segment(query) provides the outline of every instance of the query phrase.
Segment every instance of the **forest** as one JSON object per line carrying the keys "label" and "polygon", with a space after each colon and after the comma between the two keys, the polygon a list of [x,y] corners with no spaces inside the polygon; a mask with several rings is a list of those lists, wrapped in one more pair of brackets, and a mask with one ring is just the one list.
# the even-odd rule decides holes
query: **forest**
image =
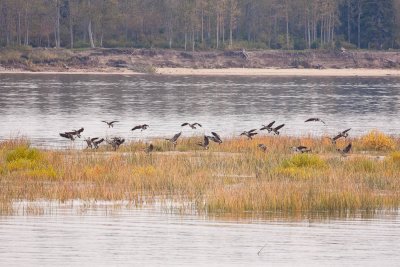
{"label": "forest", "polygon": [[0,0],[0,46],[20,46],[68,48],[124,47],[167,48],[190,50],[231,49],[245,48],[252,49],[283,49],[292,50],[315,49],[326,49],[342,47],[349,49],[396,49],[400,47],[400,0]]}

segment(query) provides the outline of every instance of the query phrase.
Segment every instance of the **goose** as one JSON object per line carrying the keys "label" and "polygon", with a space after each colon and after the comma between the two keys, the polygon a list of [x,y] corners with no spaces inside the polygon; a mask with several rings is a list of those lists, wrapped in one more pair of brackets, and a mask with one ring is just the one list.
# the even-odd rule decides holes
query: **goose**
{"label": "goose", "polygon": [[305,121],[306,122],[315,122],[313,121],[317,122],[319,122],[317,121],[324,123],[322,124],[326,124],[322,119],[318,118],[310,118]]}
{"label": "goose", "polygon": [[258,148],[264,152],[268,151],[267,150],[267,146],[264,144],[258,144]]}
{"label": "goose", "polygon": [[269,133],[272,131],[272,127],[275,122],[276,121],[273,121],[267,125],[263,125],[263,127],[259,129],[262,131],[263,130],[268,130],[268,134]]}
{"label": "goose", "polygon": [[131,131],[138,130],[136,129],[141,129],[141,131],[145,130],[150,126],[146,124],[142,124],[144,125],[138,125],[132,128]]}
{"label": "goose", "polygon": [[77,130],[73,130],[69,132],[65,132],[65,134],[76,135],[79,139],[81,136],[81,134],[84,130],[83,126],[82,128],[81,128]]}
{"label": "goose", "polygon": [[112,138],[110,139],[112,140],[106,140],[106,142],[112,146],[115,151],[119,148],[119,146],[125,142],[125,139],[124,139],[120,137],[114,137]]}
{"label": "goose", "polygon": [[253,129],[249,131],[245,131],[240,134],[241,137],[243,135],[248,137],[248,139],[252,139],[253,135],[254,136],[258,134],[255,132],[257,129]]}
{"label": "goose", "polygon": [[285,124],[282,124],[278,126],[274,128],[273,127],[271,131],[274,132],[275,135],[279,135],[280,134],[279,130],[285,126]]}
{"label": "goose", "polygon": [[150,144],[150,145],[146,147],[144,151],[147,153],[151,153],[154,149],[154,148],[153,144]]}
{"label": "goose", "polygon": [[215,132],[211,132],[212,136],[207,136],[209,140],[213,140],[212,141],[217,143],[220,144],[222,143],[222,140],[219,135]]}
{"label": "goose", "polygon": [[208,136],[204,135],[204,139],[203,142],[200,142],[196,144],[200,146],[207,150],[209,145],[209,140]]}
{"label": "goose", "polygon": [[94,146],[93,142],[98,139],[98,137],[92,138],[89,137],[83,140],[86,141],[87,145],[87,148],[93,148],[93,144]]}
{"label": "goose", "polygon": [[333,138],[327,137],[331,140],[332,144],[336,144],[336,141],[342,137],[347,138],[349,136],[348,132],[352,129],[350,128],[345,130],[341,132],[340,132],[335,136]]}
{"label": "goose", "polygon": [[197,129],[196,126],[202,127],[202,125],[196,122],[191,124],[187,122],[186,122],[181,125],[182,127],[187,126],[191,127],[193,129]]}
{"label": "goose", "polygon": [[293,152],[294,151],[296,153],[307,153],[311,152],[311,148],[309,148],[305,146],[295,146],[291,148]]}
{"label": "goose", "polygon": [[66,133],[59,133],[60,136],[71,140],[72,141],[74,141],[75,140],[74,135],[68,132],[64,132]]}
{"label": "goose", "polygon": [[120,121],[109,121],[111,122],[105,121],[101,121],[107,124],[109,128],[111,128],[115,125],[113,124],[118,122]]}
{"label": "goose", "polygon": [[98,138],[95,139],[97,140],[93,140],[92,143],[95,149],[98,149],[100,143],[101,144],[104,140],[104,138],[102,138],[98,140],[97,141]]}
{"label": "goose", "polygon": [[346,156],[346,154],[348,154],[352,148],[352,143],[350,143],[343,149],[337,149],[337,151],[341,153],[342,156]]}
{"label": "goose", "polygon": [[174,145],[174,148],[177,144],[177,141],[180,136],[181,136],[182,132],[180,132],[176,134],[170,139],[165,139],[170,142]]}

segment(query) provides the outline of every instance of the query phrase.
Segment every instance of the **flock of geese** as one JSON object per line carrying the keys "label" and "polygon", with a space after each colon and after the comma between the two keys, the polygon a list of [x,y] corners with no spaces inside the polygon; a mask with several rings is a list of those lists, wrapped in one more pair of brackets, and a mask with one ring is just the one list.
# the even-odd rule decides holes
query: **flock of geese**
{"label": "flock of geese", "polygon": [[[105,142],[111,146],[115,151],[125,142],[125,138],[119,137],[104,138],[96,137],[92,138],[88,137],[84,139],[87,145],[87,149],[98,149],[101,143]],[[223,142],[219,134],[215,132],[211,132],[211,135],[204,135],[203,141],[196,144],[205,149],[209,149],[210,140],[216,143],[220,144]],[[286,124],[281,124],[277,126],[274,126],[276,121],[273,121],[268,124],[261,127],[259,131],[267,130],[269,133],[273,133],[275,135],[280,135],[280,131]],[[74,141],[76,138],[80,138],[84,128],[61,133],[58,134],[64,138]],[[347,138],[351,129],[350,128],[340,132],[331,138],[328,137],[335,146],[337,141],[341,138]],[[294,153],[308,153],[312,151],[311,148],[304,146],[296,146],[291,148]],[[251,140],[254,136],[258,134],[257,129],[250,129],[252,130],[242,132],[239,136],[244,136]],[[182,130],[171,138],[166,138],[165,140],[170,142],[175,149],[178,140],[182,134]],[[349,142],[345,148],[336,150],[344,156],[350,152],[353,144]],[[183,127],[187,126],[192,129],[196,129],[203,126],[199,123],[190,123],[186,122],[180,125]],[[150,127],[147,123],[146,124],[138,125],[132,128],[131,131],[139,130],[143,131]],[[320,122],[324,124],[326,123],[319,118],[309,118],[304,122]],[[108,128],[113,128],[115,123],[120,121],[101,121],[108,125]],[[268,148],[265,144],[258,144],[258,148],[263,152],[267,152]],[[146,147],[145,151],[148,153],[152,152],[154,149],[153,143]]]}

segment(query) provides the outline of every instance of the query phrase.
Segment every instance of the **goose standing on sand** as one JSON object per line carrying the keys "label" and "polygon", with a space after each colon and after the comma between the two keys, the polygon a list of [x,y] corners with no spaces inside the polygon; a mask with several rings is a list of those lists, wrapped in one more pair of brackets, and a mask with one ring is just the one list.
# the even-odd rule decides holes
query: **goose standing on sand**
{"label": "goose standing on sand", "polygon": [[332,144],[336,144],[336,141],[341,138],[343,137],[346,138],[349,136],[348,132],[352,129],[350,128],[345,130],[341,132],[340,132],[335,136],[333,138],[327,137],[331,140]]}
{"label": "goose standing on sand", "polygon": [[245,131],[240,134],[241,137],[243,135],[248,137],[248,139],[252,139],[253,135],[254,136],[258,134],[255,132],[257,129],[253,129],[249,131]]}
{"label": "goose standing on sand", "polygon": [[220,136],[215,132],[211,132],[212,136],[207,136],[209,140],[213,140],[212,141],[217,143],[220,144],[222,143],[222,140]]}
{"label": "goose standing on sand", "polygon": [[174,145],[174,148],[177,144],[177,141],[181,135],[183,133],[181,132],[180,132],[176,134],[170,139],[165,139],[170,142]]}
{"label": "goose standing on sand", "polygon": [[326,124],[322,119],[318,118],[310,118],[305,121],[306,122],[319,122],[317,121],[324,123],[322,124]]}
{"label": "goose standing on sand", "polygon": [[285,124],[282,124],[278,126],[274,128],[273,127],[271,131],[274,132],[275,135],[280,135],[280,134],[279,130],[285,126]]}
{"label": "goose standing on sand", "polygon": [[267,152],[267,146],[264,144],[258,144],[258,147],[261,151],[266,152]]}
{"label": "goose standing on sand", "polygon": [[268,130],[268,134],[269,133],[274,129],[272,127],[275,122],[276,121],[273,121],[267,125],[263,125],[263,127],[259,129],[262,131],[263,130]]}
{"label": "goose standing on sand", "polygon": [[352,143],[350,143],[343,149],[337,149],[337,151],[341,153],[342,156],[346,156],[346,154],[348,154],[352,148]]}
{"label": "goose standing on sand", "polygon": [[181,125],[182,127],[187,126],[191,127],[193,129],[197,129],[196,126],[202,127],[202,125],[196,122],[191,124],[187,122],[186,122]]}
{"label": "goose standing on sand", "polygon": [[111,122],[105,121],[101,121],[107,124],[109,128],[113,128],[115,122],[116,123],[120,121],[109,121]]}
{"label": "goose standing on sand", "polygon": [[146,124],[142,124],[144,125],[138,125],[132,128],[131,131],[138,130],[136,129],[141,129],[141,131],[145,130],[150,126]]}
{"label": "goose standing on sand", "polygon": [[305,146],[295,146],[291,148],[293,152],[294,151],[296,153],[307,153],[311,152],[311,148],[309,148]]}
{"label": "goose standing on sand", "polygon": [[196,144],[202,147],[207,150],[209,147],[208,148],[209,144],[209,140],[208,136],[204,135],[204,137],[203,142],[200,142]]}

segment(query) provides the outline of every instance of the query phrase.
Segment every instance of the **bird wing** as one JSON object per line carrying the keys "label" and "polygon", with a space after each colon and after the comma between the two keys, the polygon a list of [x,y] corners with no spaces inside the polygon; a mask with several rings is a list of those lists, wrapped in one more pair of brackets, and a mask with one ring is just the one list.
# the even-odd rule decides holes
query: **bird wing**
{"label": "bird wing", "polygon": [[100,121],[105,123],[108,124],[108,123],[109,122],[102,120],[104,121]]}
{"label": "bird wing", "polygon": [[69,138],[69,134],[65,133],[59,133],[60,136],[65,138]]}
{"label": "bird wing", "polygon": [[130,130],[133,131],[139,129],[143,128],[141,127],[143,126],[139,125],[134,127]]}
{"label": "bird wing", "polygon": [[172,141],[174,142],[178,140],[178,139],[182,133],[183,132],[178,132],[180,133],[175,134],[171,140]]}
{"label": "bird wing", "polygon": [[200,127],[202,127],[202,125],[198,123],[193,123],[193,126],[198,125]]}
{"label": "bird wing", "polygon": [[258,129],[251,129],[251,130],[247,132],[250,133],[251,133],[257,130]]}
{"label": "bird wing", "polygon": [[219,135],[215,132],[211,132],[212,135],[216,138],[218,139],[216,140],[222,141],[222,140]]}
{"label": "bird wing", "polygon": [[83,127],[78,130],[76,132],[80,134],[81,133],[85,130],[84,129]]}
{"label": "bird wing", "polygon": [[352,144],[350,142],[343,150],[344,153],[348,153],[351,149],[352,148]]}
{"label": "bird wing", "polygon": [[96,138],[92,138],[90,139],[92,142],[100,138],[98,137],[94,137]]}
{"label": "bird wing", "polygon": [[111,121],[110,124],[116,123],[120,121]]}
{"label": "bird wing", "polygon": [[184,123],[180,126],[185,126],[190,124],[186,122],[187,123]]}
{"label": "bird wing", "polygon": [[317,118],[310,118],[305,121],[306,122],[317,121]]}
{"label": "bird wing", "polygon": [[209,144],[209,140],[207,136],[205,134],[204,139],[204,146],[208,146]]}
{"label": "bird wing", "polygon": [[272,127],[272,125],[276,122],[274,121],[273,121],[266,126],[267,127],[269,128]]}
{"label": "bird wing", "polygon": [[344,134],[351,130],[351,128],[347,129],[342,132]]}
{"label": "bird wing", "polygon": [[285,126],[285,124],[282,124],[280,125],[273,129],[276,131],[277,131]]}
{"label": "bird wing", "polygon": [[298,146],[297,149],[302,150],[307,149],[307,147],[305,146]]}
{"label": "bird wing", "polygon": [[104,140],[104,138],[102,138],[102,139],[94,141],[95,144],[99,144],[103,142]]}

